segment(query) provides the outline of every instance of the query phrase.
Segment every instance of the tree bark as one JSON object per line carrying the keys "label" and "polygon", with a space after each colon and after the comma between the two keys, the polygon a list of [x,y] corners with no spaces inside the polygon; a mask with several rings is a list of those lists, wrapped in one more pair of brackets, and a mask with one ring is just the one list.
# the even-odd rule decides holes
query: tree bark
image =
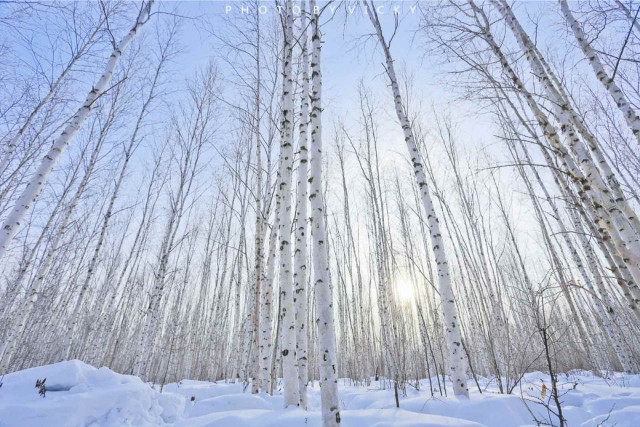
{"label": "tree bark", "polygon": [[325,218],[326,209],[323,197],[322,174],[322,104],[321,47],[320,12],[315,0],[310,0],[310,5],[312,36],[312,52],[311,65],[312,87],[310,99],[311,105],[311,145],[309,179],[309,197],[311,212],[313,275],[318,342],[321,396],[321,412],[324,427],[337,427],[341,420],[340,416],[337,380],[337,365],[336,342],[332,296],[327,255],[327,238]]}

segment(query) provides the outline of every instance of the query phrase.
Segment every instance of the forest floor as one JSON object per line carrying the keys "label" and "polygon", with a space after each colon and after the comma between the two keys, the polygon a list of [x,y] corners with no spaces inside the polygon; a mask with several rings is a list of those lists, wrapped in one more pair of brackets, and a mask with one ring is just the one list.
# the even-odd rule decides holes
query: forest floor
{"label": "forest floor", "polygon": [[[161,393],[158,385],[152,388],[136,377],[118,374],[106,368],[97,369],[78,361],[69,361],[20,371],[6,375],[0,388],[0,427],[119,427],[123,426],[230,427],[259,427],[320,426],[320,399],[317,381],[309,391],[310,412],[292,408],[283,410],[281,392],[273,396],[243,393],[243,385],[222,382],[214,383],[187,380],[165,385]],[[431,398],[428,379],[420,382],[420,391],[409,385],[404,396],[400,391],[400,409],[396,408],[393,388],[381,389],[381,383],[373,381],[369,386],[350,385],[350,380],[340,380],[341,424],[346,427],[428,426],[491,427],[558,425],[557,418],[549,410],[556,410],[555,406],[541,404],[551,401],[549,375],[536,372],[527,375],[511,395],[498,394],[496,381],[481,380],[482,395],[472,381],[470,400],[437,395]],[[583,370],[559,375],[562,410],[569,426],[599,426],[640,427],[640,375],[609,374],[601,378]],[[45,379],[46,395],[40,395],[35,381]],[[544,399],[542,383],[547,388]]]}

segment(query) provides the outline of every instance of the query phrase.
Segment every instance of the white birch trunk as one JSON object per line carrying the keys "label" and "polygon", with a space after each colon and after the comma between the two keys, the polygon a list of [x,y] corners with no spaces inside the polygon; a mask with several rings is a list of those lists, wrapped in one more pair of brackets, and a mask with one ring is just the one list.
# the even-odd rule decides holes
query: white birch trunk
{"label": "white birch trunk", "polygon": [[293,22],[292,1],[285,1],[285,25],[283,71],[283,103],[281,129],[282,135],[280,154],[283,160],[279,173],[278,185],[281,192],[281,203],[279,226],[280,252],[279,279],[281,298],[280,320],[283,328],[283,336],[281,352],[283,367],[284,389],[284,407],[299,405],[299,391],[296,352],[296,342],[295,311],[293,289],[291,235],[292,219],[292,194],[291,190],[293,163],[293,96],[292,56],[293,50]]}
{"label": "white birch trunk", "polygon": [[[273,335],[272,312],[273,314],[273,286],[277,256],[276,248],[279,223],[279,202],[277,202],[274,218],[274,225],[270,232],[269,241],[269,250],[267,258],[267,270],[263,277],[260,298],[260,345],[259,347],[261,363],[260,383],[263,390],[268,393],[272,392],[271,370],[273,347],[272,343]],[[276,200],[280,197],[276,188]]]}
{"label": "white birch trunk", "polygon": [[[260,347],[259,345],[261,364],[261,385],[264,391],[270,394],[273,392],[272,371],[274,349],[278,346],[273,345],[273,287],[275,276],[277,261],[277,242],[281,204],[281,193],[279,188],[276,184],[275,195],[274,223],[269,232],[268,251],[266,262],[266,269],[263,269],[263,276],[260,299],[261,304],[260,313],[261,318],[260,325]],[[268,173],[265,187],[268,191],[271,187],[270,176]],[[266,207],[262,214],[266,225],[267,212]],[[283,158],[279,157],[278,170],[280,170],[283,162]]]}
{"label": "white birch trunk", "polygon": [[321,399],[321,413],[324,427],[336,427],[341,423],[337,382],[337,365],[336,342],[332,296],[329,273],[329,265],[327,255],[327,238],[325,218],[326,209],[324,204],[322,182],[322,103],[321,51],[320,12],[315,0],[310,0],[310,11],[312,15],[312,55],[311,64],[312,90],[310,98],[311,104],[311,147],[309,179],[309,197],[311,212],[313,279],[315,298],[315,312],[318,340]]}
{"label": "white birch trunk", "polygon": [[264,248],[264,223],[262,205],[263,186],[262,181],[262,149],[260,125],[261,123],[260,116],[261,112],[260,107],[261,98],[260,31],[260,12],[256,10],[257,33],[256,50],[256,65],[257,79],[256,77],[255,116],[254,130],[256,141],[256,187],[255,191],[256,197],[255,204],[256,215],[255,230],[255,268],[254,270],[256,286],[254,292],[254,338],[255,348],[253,352],[253,362],[254,368],[252,382],[252,393],[258,393],[262,387],[264,391],[265,384],[261,382],[261,377],[263,361],[261,351],[261,322],[265,320],[261,317],[261,299],[264,276],[263,268],[264,258],[263,252]]}
{"label": "white birch trunk", "polygon": [[435,212],[424,170],[424,165],[416,144],[412,128],[405,111],[390,49],[385,39],[374,7],[365,3],[368,15],[376,31],[379,42],[384,51],[386,62],[386,70],[390,80],[394,99],[396,113],[402,127],[405,140],[409,153],[419,189],[424,210],[429,227],[433,251],[437,267],[439,288],[443,311],[446,334],[448,354],[448,369],[456,396],[468,396],[468,390],[466,374],[468,363],[463,347],[459,320],[445,251],[438,218]]}
{"label": "white birch trunk", "polygon": [[638,143],[640,144],[640,118],[627,99],[621,89],[607,73],[604,68],[597,53],[588,42],[584,33],[580,25],[571,12],[567,0],[559,0],[560,6],[563,14],[575,36],[581,49],[586,57],[596,76],[610,95],[618,108],[622,113],[627,123],[631,129]]}
{"label": "white birch trunk", "polygon": [[630,9],[624,4],[619,0],[615,0],[616,5],[618,6],[632,25],[635,30],[640,33],[640,24]]}
{"label": "white birch trunk", "polygon": [[125,49],[130,45],[137,35],[140,29],[147,21],[150,15],[150,10],[154,0],[148,0],[141,10],[133,27],[128,33],[114,48],[107,63],[103,74],[96,84],[89,93],[85,101],[62,132],[54,142],[52,147],[42,160],[33,177],[24,190],[6,219],[0,234],[0,257],[2,257],[28,211],[37,199],[53,168],[74,137],[82,127],[93,108],[96,100],[107,90],[112,77]]}
{"label": "white birch trunk", "polygon": [[299,38],[301,49],[302,87],[301,94],[301,103],[299,129],[299,145],[297,179],[297,192],[295,234],[296,243],[294,254],[294,297],[296,316],[296,351],[300,399],[300,405],[307,410],[307,385],[308,381],[307,358],[308,345],[307,330],[308,309],[307,302],[307,258],[308,254],[307,241],[307,231],[308,175],[308,152],[307,143],[308,137],[307,133],[309,118],[309,67],[307,29],[305,5],[306,0],[301,0],[301,18],[300,27],[302,32]]}

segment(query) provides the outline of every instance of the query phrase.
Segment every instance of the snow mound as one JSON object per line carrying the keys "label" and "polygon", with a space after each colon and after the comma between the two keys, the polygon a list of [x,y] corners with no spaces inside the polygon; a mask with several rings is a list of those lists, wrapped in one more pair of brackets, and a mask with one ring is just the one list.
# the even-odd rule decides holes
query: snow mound
{"label": "snow mound", "polygon": [[352,410],[343,411],[343,416],[344,422],[340,423],[346,427],[363,427],[367,426],[376,427],[483,427],[483,424],[452,417],[418,413],[403,409],[384,409],[376,411],[364,410]]}
{"label": "snow mound", "polygon": [[[159,399],[160,395],[137,377],[118,374],[105,367],[98,369],[75,360],[25,370],[6,375],[0,390],[0,427],[32,427],[119,426],[146,426],[166,424],[163,414],[163,407]],[[45,380],[47,391],[45,397],[39,396],[39,389],[35,387],[36,380]],[[163,404],[169,406],[169,402],[165,398]]]}
{"label": "snow mound", "polygon": [[[322,427],[320,410],[305,411],[300,409],[280,409],[278,410],[246,410],[218,412],[186,419],[177,425],[181,427],[224,427],[228,426],[239,427]],[[384,409],[380,410],[351,410],[341,411],[342,419],[340,424],[344,427],[484,427],[483,424],[463,420],[456,418],[416,413],[401,409]]]}
{"label": "snow mound", "polygon": [[510,395],[491,395],[480,398],[476,397],[468,400],[449,399],[431,399],[427,400],[423,397],[412,398],[403,402],[403,407],[412,411],[451,417],[455,413],[455,417],[464,420],[480,422],[487,427],[503,427],[506,419],[512,425],[516,426],[529,424],[533,420],[525,405],[519,397]]}
{"label": "snow mound", "polygon": [[[317,382],[309,388],[309,411],[296,408],[283,409],[283,397],[280,389],[273,397],[266,394],[251,395],[245,384],[226,382],[215,383],[188,380],[153,388],[136,377],[118,374],[106,368],[97,369],[75,360],[25,370],[7,375],[0,390],[0,427],[121,427],[125,426],[146,427],[158,426],[199,427],[321,427],[320,392]],[[498,394],[496,380],[480,379],[481,393],[473,386],[469,400],[429,393],[430,381],[424,380],[401,393],[399,409],[395,407],[394,391],[385,383],[373,381],[367,386],[355,386],[348,380],[340,380],[341,425],[345,427],[526,427],[544,423],[557,425],[557,418],[549,420],[550,412],[540,402],[550,403],[549,393],[541,395],[542,384],[550,385],[549,376],[543,373],[535,372],[526,375],[512,395]],[[612,374],[602,377],[583,371],[574,371],[560,376],[560,390],[563,412],[569,426],[592,427],[601,426],[640,427],[640,375]],[[46,379],[46,397],[39,396],[36,381]],[[447,381],[447,389],[451,391],[451,384]]]}
{"label": "snow mound", "polygon": [[220,396],[202,400],[200,401],[196,401],[193,407],[189,412],[189,416],[194,417],[204,415],[215,412],[238,411],[242,411],[258,409],[270,409],[270,407],[265,400],[257,396],[249,394],[229,394],[231,395]]}
{"label": "snow mound", "polygon": [[189,399],[193,398],[196,402],[202,400],[225,395],[242,393],[244,389],[242,383],[223,383],[225,382],[215,383],[202,381],[188,380],[184,380],[178,383],[173,383],[167,384],[163,387],[163,391],[171,393],[175,393],[183,396]]}

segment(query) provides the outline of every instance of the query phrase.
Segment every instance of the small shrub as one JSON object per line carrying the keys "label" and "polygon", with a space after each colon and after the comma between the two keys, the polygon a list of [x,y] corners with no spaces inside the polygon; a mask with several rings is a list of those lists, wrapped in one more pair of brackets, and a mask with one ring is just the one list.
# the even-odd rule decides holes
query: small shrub
{"label": "small shrub", "polygon": [[35,387],[39,389],[39,395],[43,397],[43,399],[46,395],[47,389],[45,384],[46,380],[46,378],[42,379],[44,380],[37,379],[35,386]]}

